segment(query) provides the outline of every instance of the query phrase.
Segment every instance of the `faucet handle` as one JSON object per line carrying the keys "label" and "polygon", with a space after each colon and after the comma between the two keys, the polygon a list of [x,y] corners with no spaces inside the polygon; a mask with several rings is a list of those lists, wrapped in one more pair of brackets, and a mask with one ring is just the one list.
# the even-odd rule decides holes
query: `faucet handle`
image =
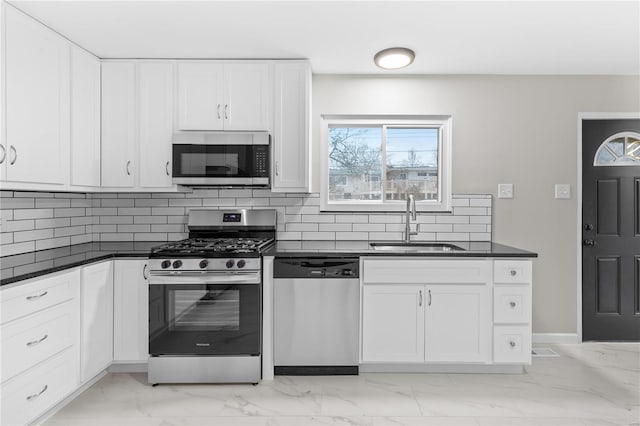
{"label": "faucet handle", "polygon": [[416,223],[416,230],[414,231],[410,231],[410,235],[418,235],[420,231],[420,223]]}

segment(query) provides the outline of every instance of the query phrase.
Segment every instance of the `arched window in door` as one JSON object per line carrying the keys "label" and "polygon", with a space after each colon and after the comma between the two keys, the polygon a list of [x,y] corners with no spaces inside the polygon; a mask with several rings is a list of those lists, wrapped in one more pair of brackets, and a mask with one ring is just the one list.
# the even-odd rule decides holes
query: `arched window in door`
{"label": "arched window in door", "polygon": [[606,139],[599,147],[594,157],[594,166],[640,166],[640,133],[632,132],[622,132],[613,135]]}

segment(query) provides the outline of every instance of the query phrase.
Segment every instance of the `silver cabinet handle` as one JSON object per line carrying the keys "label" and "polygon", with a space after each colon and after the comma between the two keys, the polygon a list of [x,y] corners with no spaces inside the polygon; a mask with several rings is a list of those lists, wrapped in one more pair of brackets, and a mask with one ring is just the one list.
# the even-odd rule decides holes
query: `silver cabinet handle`
{"label": "silver cabinet handle", "polygon": [[167,177],[168,176],[170,176],[169,167],[170,163],[168,160],[166,163],[165,169]]}
{"label": "silver cabinet handle", "polygon": [[511,271],[510,269],[510,274],[511,276],[515,276],[517,273],[517,271],[513,269]]}
{"label": "silver cabinet handle", "polygon": [[217,119],[221,119],[220,108],[221,108],[221,104],[217,104]]}
{"label": "silver cabinet handle", "polygon": [[279,174],[279,167],[278,167],[279,165],[277,160],[275,163],[275,175],[278,176]]}
{"label": "silver cabinet handle", "polygon": [[47,295],[48,293],[48,291],[44,291],[44,292],[38,295],[31,296],[27,296],[26,299],[26,300],[31,301],[33,301],[41,298]]}
{"label": "silver cabinet handle", "polygon": [[422,290],[420,290],[419,293],[419,306],[422,306],[423,300]]}
{"label": "silver cabinet handle", "polygon": [[131,161],[127,161],[126,168],[127,175],[131,175],[130,167],[131,163]]}
{"label": "silver cabinet handle", "polygon": [[31,347],[35,346],[39,344],[48,338],[48,334],[45,334],[43,337],[37,340],[31,341],[26,343],[26,346]]}
{"label": "silver cabinet handle", "polygon": [[512,309],[515,308],[516,304],[516,302],[512,301],[510,301],[509,304]]}
{"label": "silver cabinet handle", "polygon": [[516,344],[515,341],[511,340],[509,342],[510,347],[513,348],[517,345]]}
{"label": "silver cabinet handle", "polygon": [[30,401],[40,396],[41,395],[48,389],[48,385],[45,385],[44,387],[39,393],[28,396],[26,398],[27,401]]}
{"label": "silver cabinet handle", "polygon": [[12,151],[14,156],[13,155],[13,160],[10,160],[10,165],[14,165],[17,160],[17,152],[14,146],[12,144],[10,147],[10,151]]}
{"label": "silver cabinet handle", "polygon": [[428,290],[428,306],[431,306],[432,298],[431,294],[431,290]]}
{"label": "silver cabinet handle", "polygon": [[0,145],[0,148],[2,148],[2,158],[0,160],[0,164],[1,164],[5,161],[6,157],[6,147],[5,149],[4,145]]}
{"label": "silver cabinet handle", "polygon": [[224,115],[225,119],[229,120],[229,108],[228,104],[225,104],[224,111]]}
{"label": "silver cabinet handle", "polygon": [[146,273],[146,269],[147,271],[148,264],[145,264],[143,268],[143,277],[146,281],[148,279],[148,275]]}

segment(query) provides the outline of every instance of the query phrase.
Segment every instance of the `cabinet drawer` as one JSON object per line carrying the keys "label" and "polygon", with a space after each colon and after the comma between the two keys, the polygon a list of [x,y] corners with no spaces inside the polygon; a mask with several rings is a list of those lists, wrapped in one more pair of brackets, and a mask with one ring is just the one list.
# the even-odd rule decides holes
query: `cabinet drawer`
{"label": "cabinet drawer", "polygon": [[495,260],[494,263],[494,283],[531,283],[532,275],[532,265],[530,261]]}
{"label": "cabinet drawer", "polygon": [[76,306],[73,302],[67,302],[62,304],[2,326],[1,354],[2,382],[11,378],[68,347],[73,344],[76,334],[78,314]]}
{"label": "cabinet drawer", "polygon": [[493,359],[494,363],[518,363],[531,364],[531,331],[530,326],[494,326],[493,352]]}
{"label": "cabinet drawer", "polygon": [[530,323],[531,311],[531,286],[514,286],[496,285],[494,288],[493,298],[494,320],[495,323]]}
{"label": "cabinet drawer", "polygon": [[443,260],[395,259],[365,258],[363,262],[363,279],[365,284],[374,283],[386,284],[400,282],[404,284],[455,283],[469,283],[484,284],[491,281],[491,261],[481,260]]}
{"label": "cabinet drawer", "polygon": [[16,377],[3,385],[2,398],[1,402],[2,408],[0,423],[4,425],[22,425],[27,424],[40,416],[71,393],[77,387],[77,361],[72,347],[41,364]]}
{"label": "cabinet drawer", "polygon": [[52,306],[76,297],[79,286],[79,270],[50,277],[38,279],[28,283],[0,291],[1,319],[2,324]]}

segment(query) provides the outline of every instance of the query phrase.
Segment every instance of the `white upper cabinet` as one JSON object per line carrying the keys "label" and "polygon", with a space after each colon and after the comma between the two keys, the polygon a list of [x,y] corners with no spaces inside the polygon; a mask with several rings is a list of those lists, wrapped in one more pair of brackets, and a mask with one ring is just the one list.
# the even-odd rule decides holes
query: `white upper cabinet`
{"label": "white upper cabinet", "polygon": [[224,106],[223,113],[225,130],[269,130],[269,107],[271,96],[271,88],[269,76],[269,63],[232,63],[224,65]]}
{"label": "white upper cabinet", "polygon": [[178,66],[178,129],[206,131],[227,130],[261,131],[269,130],[270,115],[269,110],[271,87],[269,83],[269,62],[232,63],[214,62],[180,62]]}
{"label": "white upper cabinet", "polygon": [[134,187],[135,183],[134,175],[137,165],[135,160],[136,154],[136,133],[135,64],[127,62],[102,62],[102,186],[111,187]]}
{"label": "white upper cabinet", "polygon": [[5,6],[5,74],[6,100],[5,109],[6,115],[5,130],[6,128],[5,155],[0,151],[0,158],[6,162],[6,181],[43,184],[53,187],[66,184],[68,179],[69,119],[69,44],[56,34],[39,23],[10,6]]}
{"label": "white upper cabinet", "polygon": [[311,70],[307,61],[277,61],[274,68],[274,116],[273,145],[272,192],[309,192],[310,178],[310,160],[309,156],[310,132]]}
{"label": "white upper cabinet", "polygon": [[100,187],[100,180],[101,147],[100,142],[100,84],[101,72],[99,59],[93,55],[76,46],[71,46],[71,168],[70,185],[75,186],[81,186]]}
{"label": "white upper cabinet", "polygon": [[218,63],[181,63],[177,64],[178,70],[178,129],[183,130],[223,130],[223,110],[224,106],[223,85],[223,65]]}
{"label": "white upper cabinet", "polygon": [[173,105],[173,63],[164,61],[155,63],[142,62],[138,64],[139,124],[139,186],[146,188],[164,188],[171,187],[171,172]]}
{"label": "white upper cabinet", "polygon": [[171,182],[171,140],[173,129],[173,63],[169,61],[148,62],[144,61],[103,61],[102,66],[102,186],[109,188],[113,187],[140,190],[174,189]]}

